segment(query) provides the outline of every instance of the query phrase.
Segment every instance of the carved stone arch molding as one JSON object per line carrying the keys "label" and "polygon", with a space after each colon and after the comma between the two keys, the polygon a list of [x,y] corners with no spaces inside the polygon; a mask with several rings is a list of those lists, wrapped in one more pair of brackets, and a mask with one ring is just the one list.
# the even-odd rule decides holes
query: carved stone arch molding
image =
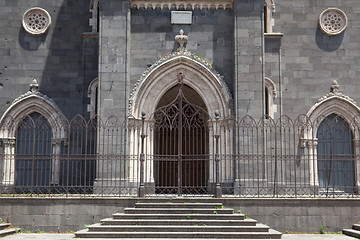
{"label": "carved stone arch molding", "polygon": [[[17,98],[5,112],[2,117],[0,121],[0,138],[15,138],[16,134],[16,129],[19,122],[25,117],[32,113],[36,112],[40,114],[46,118],[49,124],[52,129],[53,137],[57,139],[65,137],[65,133],[63,128],[67,125],[62,113],[60,109],[56,105],[53,100],[38,91],[38,85],[35,79],[30,86],[31,90]],[[12,121],[11,125],[8,121]]]}
{"label": "carved stone arch molding", "polygon": [[18,125],[24,118],[35,112],[41,114],[45,119],[46,117],[48,123],[51,128],[52,134],[51,138],[52,144],[52,170],[51,168],[52,174],[51,184],[59,184],[60,168],[59,157],[61,146],[61,142],[67,138],[67,122],[61,111],[51,99],[38,91],[38,85],[36,79],[30,84],[31,90],[17,98],[5,112],[0,120],[0,139],[4,144],[4,159],[0,159],[4,161],[3,166],[3,170],[1,183],[4,185],[14,185],[15,177],[15,153],[16,137]]}
{"label": "carved stone arch molding", "polygon": [[145,111],[146,115],[154,112],[161,98],[167,91],[178,83],[177,78],[177,73],[183,73],[185,76],[183,82],[194,90],[202,97],[210,116],[213,116],[216,110],[220,111],[221,118],[225,118],[231,116],[231,96],[226,84],[218,73],[214,71],[210,63],[194,55],[187,51],[180,51],[172,54],[158,61],[144,73],[138,82],[130,98],[129,115],[138,119],[141,118],[141,112]]}
{"label": "carved stone arch molding", "polygon": [[[308,149],[309,159],[312,163],[310,165],[310,181],[311,185],[317,186],[319,185],[317,173],[317,144],[318,146],[317,132],[322,121],[331,114],[335,114],[343,118],[348,125],[353,134],[354,152],[355,156],[360,155],[360,137],[358,129],[352,124],[356,116],[360,116],[360,109],[356,102],[352,99],[341,92],[340,91],[336,80],[334,80],[331,86],[331,91],[319,99],[313,107],[308,111],[307,116],[311,123],[311,127],[303,130],[303,137],[301,146]],[[356,156],[355,161],[355,179],[357,188],[360,189],[360,160]]]}
{"label": "carved stone arch molding", "polygon": [[[166,92],[179,83],[177,76],[181,72],[184,76],[183,83],[193,89],[202,99],[210,116],[214,120],[209,122],[212,126],[209,130],[209,136],[213,136],[215,132],[211,132],[215,124],[215,112],[219,111],[220,115],[219,124],[226,122],[231,115],[231,96],[226,84],[218,73],[212,67],[211,63],[185,50],[171,54],[160,60],[143,73],[130,97],[129,114],[129,123],[131,119],[140,119],[143,111],[146,113],[146,119],[151,118],[159,102]],[[140,141],[141,137],[139,128],[131,128],[129,131],[129,147],[130,155],[138,155],[140,148]],[[145,127],[146,134],[145,153],[151,157],[154,153],[154,135],[151,127]],[[153,161],[147,161],[145,164],[146,177],[145,182],[154,183]],[[223,154],[232,152],[231,143],[227,146],[222,145],[220,150]],[[214,153],[214,140],[210,137],[208,146],[210,146],[209,153],[210,155]],[[134,176],[129,177],[136,178],[137,171],[138,167],[135,163],[130,169]],[[209,167],[209,177],[214,180],[213,172],[212,167]],[[233,137],[221,132],[221,139]],[[222,169],[230,169],[230,165],[225,167]]]}
{"label": "carved stone arch molding", "polygon": [[[353,121],[355,116],[360,115],[360,109],[356,102],[352,99],[341,92],[340,93],[339,86],[336,80],[334,80],[331,86],[331,92],[318,99],[314,106],[311,107],[307,114],[308,117],[313,125],[313,131],[317,131],[317,128],[320,123],[316,125],[316,121],[320,119],[319,118],[328,116],[331,114],[336,114],[344,118],[351,128],[351,124]],[[359,138],[358,133],[354,133],[354,137]]]}

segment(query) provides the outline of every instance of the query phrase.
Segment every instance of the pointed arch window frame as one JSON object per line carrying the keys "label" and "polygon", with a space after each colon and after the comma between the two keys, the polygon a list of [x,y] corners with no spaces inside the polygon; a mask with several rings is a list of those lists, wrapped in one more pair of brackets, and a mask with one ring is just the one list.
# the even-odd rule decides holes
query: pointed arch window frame
{"label": "pointed arch window frame", "polygon": [[360,116],[360,109],[354,100],[340,92],[338,89],[339,85],[334,81],[331,92],[320,98],[312,108],[306,113],[307,121],[306,125],[309,127],[304,127],[300,147],[307,148],[309,159],[309,173],[310,185],[315,189],[319,189],[319,184],[317,162],[317,147],[318,143],[317,134],[319,126],[324,119],[332,114],[342,117],[349,127],[349,128],[353,135],[354,157],[354,165],[355,187],[359,193],[360,187],[360,134],[358,130],[360,126],[356,121],[356,118]]}
{"label": "pointed arch window frame", "polygon": [[3,163],[2,178],[0,183],[5,186],[13,186],[15,183],[15,174],[16,136],[19,123],[26,117],[34,113],[38,113],[46,118],[51,129],[52,136],[51,137],[52,148],[51,155],[52,155],[51,184],[55,185],[59,183],[60,173],[60,159],[59,159],[61,147],[61,143],[66,141],[67,137],[67,121],[61,111],[56,105],[53,100],[39,92],[37,82],[33,81],[31,85],[31,90],[14,100],[10,107],[4,113],[0,120],[0,139],[4,144],[4,158],[0,159]]}

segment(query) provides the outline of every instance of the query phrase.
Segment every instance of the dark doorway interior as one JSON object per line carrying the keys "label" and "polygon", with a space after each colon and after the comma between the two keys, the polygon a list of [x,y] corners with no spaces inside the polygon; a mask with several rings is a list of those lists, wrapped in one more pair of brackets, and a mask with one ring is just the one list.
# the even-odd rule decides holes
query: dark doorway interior
{"label": "dark doorway interior", "polygon": [[320,190],[328,192],[353,192],[355,188],[354,159],[353,135],[348,125],[343,118],[334,114],[331,114],[322,121],[318,129],[317,136],[318,140],[317,157],[317,161],[319,184]]}
{"label": "dark doorway interior", "polygon": [[173,87],[167,91],[161,99],[154,114],[155,125],[154,138],[154,172],[156,188],[157,193],[201,194],[206,192],[209,175],[209,132],[208,121],[209,119],[205,105],[199,94],[187,85]]}

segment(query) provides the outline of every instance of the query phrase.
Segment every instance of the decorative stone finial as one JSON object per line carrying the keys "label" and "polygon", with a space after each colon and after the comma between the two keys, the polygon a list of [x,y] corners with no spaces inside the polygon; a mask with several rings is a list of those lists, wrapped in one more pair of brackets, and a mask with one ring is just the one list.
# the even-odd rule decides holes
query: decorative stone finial
{"label": "decorative stone finial", "polygon": [[357,105],[355,101],[353,99],[346,95],[341,92],[340,91],[339,89],[340,85],[336,82],[338,81],[334,80],[331,86],[330,93],[329,93],[318,99],[318,101],[316,103],[318,104],[330,98],[335,97],[340,98],[347,101],[353,103],[351,104]]}
{"label": "decorative stone finial", "polygon": [[338,84],[336,80],[334,80],[331,86],[331,91],[332,93],[336,93],[340,92],[339,89],[340,85]]}
{"label": "decorative stone finial", "polygon": [[179,32],[179,33],[180,34],[175,36],[175,40],[179,45],[179,47],[180,45],[179,50],[183,50],[185,49],[184,44],[186,44],[188,41],[188,36],[184,35],[184,32],[182,28]]}
{"label": "decorative stone finial", "polygon": [[30,83],[30,88],[31,92],[35,93],[38,92],[39,85],[38,84],[36,79],[34,78],[31,84]]}

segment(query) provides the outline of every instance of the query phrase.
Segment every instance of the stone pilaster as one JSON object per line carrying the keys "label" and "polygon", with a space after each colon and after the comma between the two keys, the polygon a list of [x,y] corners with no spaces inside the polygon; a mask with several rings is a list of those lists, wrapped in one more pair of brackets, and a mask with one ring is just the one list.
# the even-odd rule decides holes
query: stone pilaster
{"label": "stone pilaster", "polygon": [[97,162],[97,173],[94,192],[99,193],[118,193],[118,186],[126,187],[128,176],[126,169],[129,159],[125,158],[127,151],[127,135],[125,129],[127,116],[129,93],[129,79],[130,25],[130,5],[129,0],[103,0],[100,4],[99,56],[99,96],[98,113],[106,125],[107,132],[100,129],[98,137],[98,146],[97,150],[99,155]]}
{"label": "stone pilaster", "polygon": [[257,119],[263,116],[264,110],[263,104],[264,92],[263,68],[264,44],[263,18],[264,0],[238,0],[234,2],[234,21],[235,72],[234,90],[236,114],[238,119],[248,114]]}
{"label": "stone pilaster", "polygon": [[129,95],[129,70],[130,16],[130,4],[128,0],[107,0],[101,2],[100,9],[99,56],[99,100],[99,113],[103,120],[112,115],[116,116],[121,121],[125,121],[126,117]]}

